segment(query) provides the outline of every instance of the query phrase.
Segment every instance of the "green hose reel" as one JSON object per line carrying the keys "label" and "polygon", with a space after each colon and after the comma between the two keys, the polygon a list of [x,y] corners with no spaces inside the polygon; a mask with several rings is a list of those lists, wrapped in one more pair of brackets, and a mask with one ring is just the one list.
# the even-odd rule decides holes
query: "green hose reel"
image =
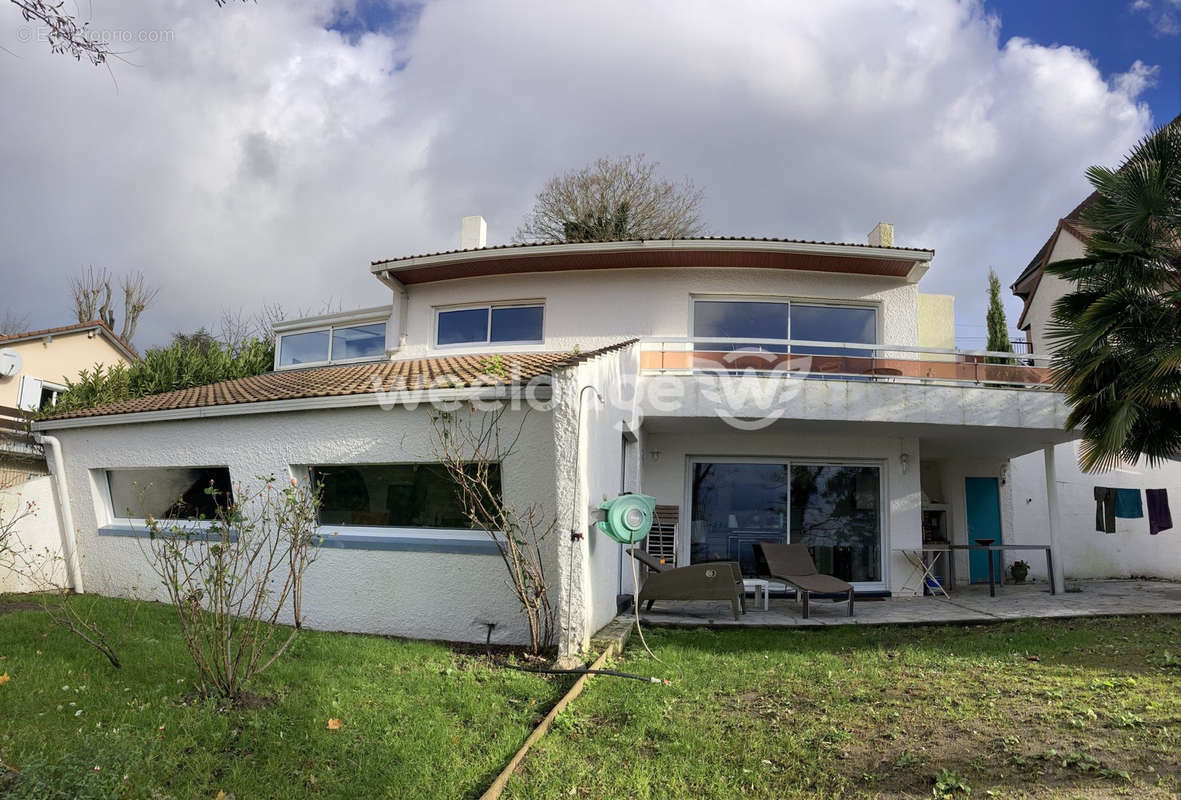
{"label": "green hose reel", "polygon": [[635,544],[645,539],[652,527],[656,498],[641,494],[623,494],[602,503],[599,508],[605,512],[605,519],[595,523],[599,530],[612,539],[623,544]]}

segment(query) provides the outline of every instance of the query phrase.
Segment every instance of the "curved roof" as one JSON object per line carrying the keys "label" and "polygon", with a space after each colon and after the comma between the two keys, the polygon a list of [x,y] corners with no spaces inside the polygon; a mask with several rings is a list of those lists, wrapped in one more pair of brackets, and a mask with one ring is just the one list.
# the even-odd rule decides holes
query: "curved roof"
{"label": "curved roof", "polygon": [[475,249],[455,250],[373,261],[370,269],[377,275],[410,284],[488,275],[571,270],[676,267],[704,267],[786,269],[854,274],[868,274],[917,280],[935,253],[931,250],[858,244],[772,238],[724,237],[586,242],[508,244]]}

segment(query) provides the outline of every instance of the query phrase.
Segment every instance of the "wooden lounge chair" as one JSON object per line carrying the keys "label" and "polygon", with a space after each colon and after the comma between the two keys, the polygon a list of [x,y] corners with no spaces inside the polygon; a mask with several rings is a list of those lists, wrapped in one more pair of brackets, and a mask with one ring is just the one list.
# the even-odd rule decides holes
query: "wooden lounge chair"
{"label": "wooden lounge chair", "polygon": [[737,562],[709,562],[674,568],[670,568],[639,548],[628,548],[627,553],[649,568],[649,573],[639,593],[639,603],[647,602],[647,610],[651,610],[652,604],[658,600],[708,600],[729,601],[736,621],[744,610],[744,588],[740,568]]}
{"label": "wooden lounge chair", "polygon": [[[836,577],[819,573],[805,544],[793,544],[762,542],[753,545],[756,559],[767,575],[776,580],[781,580],[795,588],[802,600],[802,617],[809,618],[810,606],[809,601],[811,593],[847,595],[847,613],[851,618],[854,614],[854,590],[851,584]],[[842,598],[838,597],[834,602],[839,602]]]}

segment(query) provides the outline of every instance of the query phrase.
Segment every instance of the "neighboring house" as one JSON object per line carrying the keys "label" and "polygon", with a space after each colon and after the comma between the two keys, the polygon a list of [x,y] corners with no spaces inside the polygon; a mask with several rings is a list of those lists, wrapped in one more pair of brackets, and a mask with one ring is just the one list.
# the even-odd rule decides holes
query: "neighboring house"
{"label": "neighboring house", "polygon": [[[1145,463],[1127,464],[1108,472],[1083,473],[1078,466],[1077,442],[1058,445],[1057,478],[1061,499],[1061,516],[1066,547],[1062,555],[1067,574],[1080,578],[1142,576],[1181,579],[1181,527],[1150,536],[1148,518],[1117,518],[1113,535],[1097,530],[1094,488],[1102,487],[1137,489],[1167,489],[1171,501],[1181,500],[1181,462],[1171,461],[1151,469]],[[1071,289],[1068,282],[1045,271],[1047,264],[1083,257],[1091,230],[1083,223],[1086,207],[1094,200],[1094,193],[1058,221],[1052,233],[1011,287],[1024,304],[1017,328],[1025,332],[1033,353],[1052,356],[1053,344],[1048,334],[1054,303]],[[1015,459],[1010,470],[1013,541],[1040,539],[1047,523],[1043,460],[1035,456]],[[1181,504],[1173,504],[1174,513],[1181,515]],[[1037,562],[1031,562],[1034,575],[1039,571]]]}
{"label": "neighboring house", "polygon": [[[78,378],[81,370],[133,361],[138,357],[99,320],[49,329],[0,336],[0,518],[5,518],[30,501],[37,505],[37,515],[24,518],[15,533],[25,547],[38,553],[60,553],[62,526],[43,452],[22,429],[26,424],[23,412],[34,412],[54,405],[59,393],[65,390],[67,382]],[[43,588],[26,575],[19,575],[0,569],[0,591],[21,591]],[[59,572],[50,565],[48,571],[56,576]]]}
{"label": "neighboring house", "polygon": [[[459,250],[372,262],[371,272],[390,295],[387,306],[278,324],[276,368],[273,373],[56,416],[35,426],[59,440],[81,562],[77,588],[114,595],[157,584],[144,562],[142,516],[162,513],[188,488],[276,475],[324,481],[323,531],[333,533],[304,584],[305,615],[314,627],[458,640],[482,640],[493,621],[493,641],[521,642],[526,630],[491,540],[467,528],[445,473],[434,464],[430,401],[477,400],[495,394],[514,402],[504,421],[517,438],[518,451],[500,466],[500,493],[508,503],[537,503],[559,526],[543,552],[564,653],[576,651],[617,612],[619,597],[631,589],[631,565],[619,546],[593,529],[599,503],[625,490],[651,493],[661,507],[661,527],[649,543],[680,563],[731,558],[753,571],[752,543],[765,540],[806,541],[822,569],[851,580],[862,594],[912,594],[919,590],[904,551],[939,533],[961,543],[1002,529],[1000,487],[1008,460],[1033,451],[1053,460],[1067,411],[1044,369],[1020,363],[998,364],[953,349],[953,299],[918,292],[934,252],[893,246],[893,228],[879,224],[866,244],[726,238],[485,247],[483,219],[467,218]],[[959,577],[984,578],[983,564],[959,554]],[[1042,543],[1056,539],[1056,527],[1045,526]]]}
{"label": "neighboring house", "polygon": [[0,336],[0,351],[17,356],[10,362],[17,367],[10,375],[0,370],[0,406],[36,411],[54,404],[59,393],[65,390],[67,381],[76,380],[82,370],[136,361],[138,356],[99,320],[28,332]]}

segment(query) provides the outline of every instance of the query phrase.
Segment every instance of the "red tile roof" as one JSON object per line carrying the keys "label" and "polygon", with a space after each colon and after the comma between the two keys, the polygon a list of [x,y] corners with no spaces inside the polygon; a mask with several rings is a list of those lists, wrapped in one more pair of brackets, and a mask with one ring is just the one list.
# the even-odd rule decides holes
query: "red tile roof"
{"label": "red tile roof", "polygon": [[311,398],[372,394],[379,390],[389,392],[505,385],[523,385],[536,378],[600,355],[625,348],[637,340],[632,339],[583,353],[565,352],[536,352],[493,354],[460,354],[428,358],[273,371],[260,375],[141,397],[94,408],[71,411],[47,417],[46,421],[146,412],[175,410]]}
{"label": "red tile roof", "polygon": [[80,333],[91,330],[98,330],[118,349],[133,359],[139,359],[138,353],[119,339],[102,320],[95,320],[50,328],[4,335],[0,335],[0,344],[31,340],[54,335]]}

